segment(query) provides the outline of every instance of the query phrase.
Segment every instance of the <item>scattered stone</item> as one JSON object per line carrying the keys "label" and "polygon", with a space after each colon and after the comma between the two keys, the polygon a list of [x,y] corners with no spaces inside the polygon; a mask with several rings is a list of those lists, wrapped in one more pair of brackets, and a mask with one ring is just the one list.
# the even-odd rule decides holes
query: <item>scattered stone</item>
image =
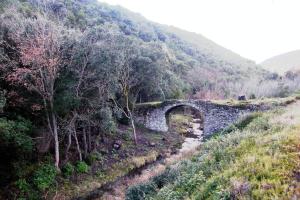
{"label": "scattered stone", "polygon": [[150,142],[149,145],[151,147],[155,147],[157,145],[153,142]]}
{"label": "scattered stone", "polygon": [[196,123],[201,123],[202,122],[201,119],[193,119],[193,122]]}
{"label": "scattered stone", "polygon": [[193,128],[189,128],[188,130],[187,128],[187,134],[192,134],[194,132]]}
{"label": "scattered stone", "polygon": [[123,143],[119,140],[118,140],[113,143],[113,147],[115,150],[119,150],[121,148],[122,144]]}
{"label": "scattered stone", "polygon": [[238,100],[241,101],[246,100],[246,96],[244,95],[240,95],[239,97],[238,95]]}

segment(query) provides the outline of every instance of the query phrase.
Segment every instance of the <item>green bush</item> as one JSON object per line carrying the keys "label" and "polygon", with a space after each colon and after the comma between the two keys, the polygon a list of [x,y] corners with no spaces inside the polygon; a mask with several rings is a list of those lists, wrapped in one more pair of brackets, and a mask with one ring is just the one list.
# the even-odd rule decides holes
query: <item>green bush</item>
{"label": "green bush", "polygon": [[268,130],[271,126],[269,122],[268,118],[264,117],[259,117],[255,119],[247,126],[247,128],[248,130],[256,132],[263,131],[264,131]]}
{"label": "green bush", "polygon": [[126,192],[126,200],[141,200],[145,199],[145,197],[150,195],[150,196],[155,194],[156,192],[156,186],[153,182],[149,182],[145,184],[139,184],[129,188]]}
{"label": "green bush", "polygon": [[68,177],[72,176],[75,170],[74,166],[70,163],[69,162],[67,163],[63,166],[62,171],[64,177]]}
{"label": "green bush", "polygon": [[25,179],[20,179],[15,182],[16,189],[18,190],[18,200],[24,199],[25,200],[33,200],[40,199],[40,195],[41,196],[37,190],[33,188],[31,184]]}
{"label": "green bush", "polygon": [[89,169],[89,166],[83,161],[79,161],[78,163],[77,161],[76,168],[76,172],[79,173],[87,173]]}
{"label": "green bush", "polygon": [[164,187],[163,186],[174,181],[178,175],[178,171],[177,171],[174,169],[167,168],[165,171],[158,175],[153,178],[153,182],[157,185],[158,188]]}
{"label": "green bush", "polygon": [[44,164],[34,173],[33,178],[33,183],[36,187],[38,189],[41,191],[45,191],[47,189],[52,186],[52,185],[55,181],[55,178],[57,174],[56,168],[52,165],[48,164]]}
{"label": "green bush", "polygon": [[178,171],[175,169],[173,169],[167,168],[164,172],[159,175],[156,176],[149,181],[149,182],[136,185],[131,187],[127,189],[126,194],[126,199],[129,200],[140,200],[145,199],[146,196],[151,196],[156,194],[157,189],[159,189],[168,184],[174,182],[176,178],[178,175]]}
{"label": "green bush", "polygon": [[94,152],[90,154],[89,154],[86,159],[87,164],[90,165],[91,165],[96,161],[102,162],[103,160],[103,159],[102,155],[98,152]]}
{"label": "green bush", "polygon": [[25,180],[27,179],[20,179],[16,181],[15,184],[17,188],[18,188],[21,193],[25,194],[29,192],[30,190],[30,186],[31,188],[30,184]]}
{"label": "green bush", "polygon": [[31,129],[32,131],[32,126],[31,122],[20,117],[15,121],[9,120],[8,120],[4,118],[0,118],[0,136],[1,146],[9,146],[10,148],[14,148],[17,153],[20,154],[31,152],[33,148],[33,142],[31,136],[30,138]]}
{"label": "green bush", "polygon": [[177,191],[176,191],[171,187],[165,186],[167,187],[162,188],[159,192],[157,196],[157,199],[170,200],[182,200],[184,195],[182,194],[184,193],[181,193]]}

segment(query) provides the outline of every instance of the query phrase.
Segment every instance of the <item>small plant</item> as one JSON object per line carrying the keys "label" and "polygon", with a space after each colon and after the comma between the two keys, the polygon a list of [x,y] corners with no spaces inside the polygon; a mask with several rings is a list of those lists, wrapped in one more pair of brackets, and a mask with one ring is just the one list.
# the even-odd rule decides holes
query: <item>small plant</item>
{"label": "small plant", "polygon": [[79,173],[87,173],[89,169],[89,166],[83,161],[79,161],[78,163],[77,161],[76,168],[76,172]]}
{"label": "small plant", "polygon": [[47,189],[54,183],[57,172],[54,166],[49,164],[44,164],[46,165],[42,165],[34,174],[33,179],[33,183],[36,187],[38,189],[41,191],[45,191]]}
{"label": "small plant", "polygon": [[62,169],[62,172],[64,177],[68,177],[72,176],[75,170],[73,165],[72,164],[68,162],[69,163],[66,163]]}

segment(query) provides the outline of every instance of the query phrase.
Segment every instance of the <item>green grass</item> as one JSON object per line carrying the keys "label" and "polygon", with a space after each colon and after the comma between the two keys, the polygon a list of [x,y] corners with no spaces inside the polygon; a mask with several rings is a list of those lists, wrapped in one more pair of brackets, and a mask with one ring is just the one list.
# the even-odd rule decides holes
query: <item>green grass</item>
{"label": "green grass", "polygon": [[288,97],[282,98],[266,98],[256,99],[252,99],[241,101],[236,100],[232,99],[220,100],[213,100],[210,102],[216,103],[214,104],[233,106],[238,106],[257,105],[263,105],[276,106],[280,106],[280,105],[284,106],[294,102],[298,99],[300,98],[300,94],[295,93],[294,95]]}
{"label": "green grass", "polygon": [[[198,153],[192,158],[179,163],[173,166],[171,170],[175,177],[165,179],[164,184],[158,184],[154,177],[147,183],[143,183],[142,187],[140,185],[131,187],[128,191],[127,200],[136,199],[162,199],[166,200],[187,199],[285,199],[300,198],[299,194],[300,186],[296,179],[295,173],[300,171],[300,160],[299,156],[300,146],[300,124],[290,126],[277,122],[272,124],[272,119],[276,118],[286,111],[271,111],[267,113],[257,115],[249,121],[238,128],[231,131],[230,134],[220,135],[205,142],[200,148]],[[133,196],[131,191],[135,191],[135,187],[139,188],[139,196]],[[156,178],[165,177],[164,173]],[[144,187],[148,190],[143,191]]]}

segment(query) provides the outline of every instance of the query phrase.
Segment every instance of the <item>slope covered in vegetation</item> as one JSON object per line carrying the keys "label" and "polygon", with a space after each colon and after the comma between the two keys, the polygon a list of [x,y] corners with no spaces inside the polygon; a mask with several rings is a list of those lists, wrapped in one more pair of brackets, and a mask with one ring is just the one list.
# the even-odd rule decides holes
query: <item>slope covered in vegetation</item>
{"label": "slope covered in vegetation", "polygon": [[203,143],[198,152],[194,157],[172,166],[167,170],[147,183],[131,187],[127,192],[127,200],[140,199],[163,199],[167,200],[184,199],[298,199],[300,196],[299,192],[300,186],[299,181],[300,159],[299,161],[300,127],[300,105],[299,101],[285,108],[264,113],[255,113],[245,118],[238,124],[225,131],[221,134]]}
{"label": "slope covered in vegetation", "polygon": [[[115,7],[100,3],[95,0],[75,1],[66,0],[54,1],[39,1],[32,0],[28,1],[22,1],[17,8],[23,16],[31,18],[37,17],[37,12],[43,12],[47,19],[61,26],[62,29],[84,33],[89,40],[100,41],[117,36],[123,39],[135,40],[135,48],[142,49],[141,47],[147,45],[151,49],[152,53],[159,53],[161,58],[167,59],[162,63],[156,63],[160,65],[159,69],[163,74],[163,79],[156,85],[152,89],[151,93],[143,91],[138,92],[141,100],[145,101],[152,97],[154,98],[182,97],[185,95],[199,94],[197,96],[202,98],[209,97],[215,97],[222,98],[236,95],[240,92],[240,88],[251,78],[255,77],[259,80],[263,80],[267,77],[268,73],[260,68],[253,62],[243,58],[236,54],[220,46],[200,35],[181,30],[179,29],[158,24],[148,21],[141,16],[120,7]],[[9,5],[15,1],[4,1],[2,4],[2,10],[8,9]],[[157,59],[157,55],[152,55],[151,59]]]}
{"label": "slope covered in vegetation", "polygon": [[283,74],[288,71],[299,71],[300,69],[300,50],[298,50],[290,52],[275,56],[264,61],[261,64],[264,68],[270,71],[276,72],[282,74]]}

